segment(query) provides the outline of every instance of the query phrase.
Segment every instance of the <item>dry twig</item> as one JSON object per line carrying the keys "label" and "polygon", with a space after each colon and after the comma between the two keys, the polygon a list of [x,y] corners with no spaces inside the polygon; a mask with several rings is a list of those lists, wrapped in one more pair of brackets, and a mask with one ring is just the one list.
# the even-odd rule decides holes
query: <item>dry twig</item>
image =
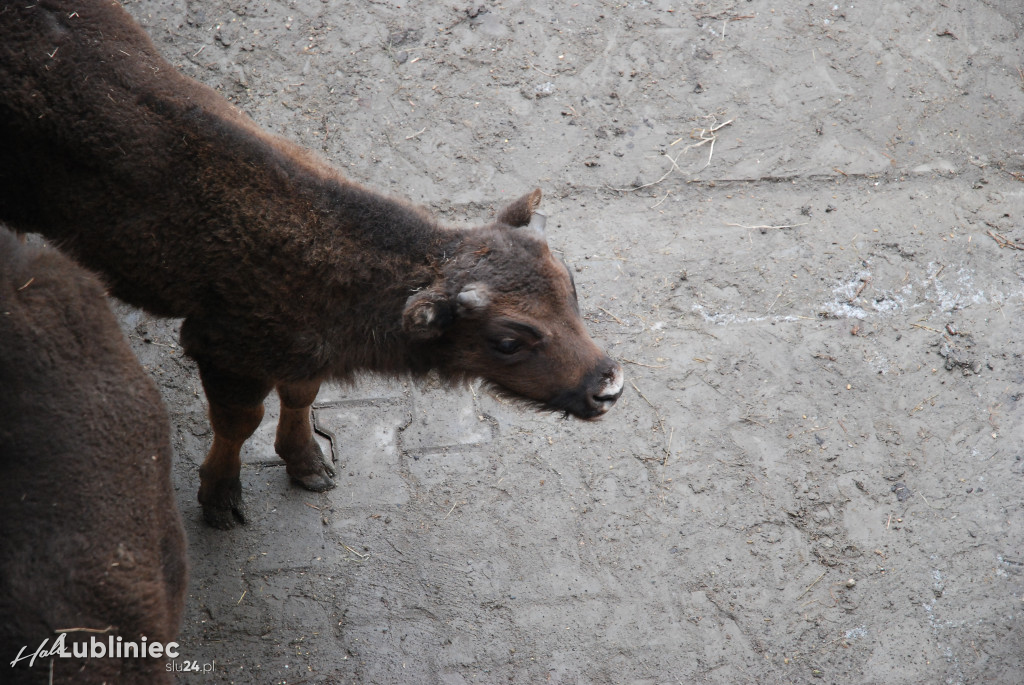
{"label": "dry twig", "polygon": [[599,310],[614,319],[619,324],[624,326],[626,325],[621,319],[605,309],[601,307],[598,307]]}
{"label": "dry twig", "polygon": [[535,66],[533,63],[528,63],[529,68],[532,68],[542,74],[549,77],[555,77],[556,75],[544,71]]}
{"label": "dry twig", "polygon": [[108,625],[106,628],[100,629],[81,627],[76,627],[60,629],[56,629],[54,633],[64,633],[79,632],[99,634],[105,634],[115,629],[112,625]]}
{"label": "dry twig", "polygon": [[[627,188],[620,188],[612,187],[612,189],[621,192],[632,192],[656,185],[668,178],[674,171],[678,171],[682,174],[687,175],[678,165],[679,158],[688,151],[706,144],[710,144],[709,158],[702,168],[693,173],[698,173],[710,165],[713,155],[714,143],[718,140],[717,132],[725,126],[732,124],[735,120],[731,119],[721,123],[715,123],[708,127],[691,132],[690,138],[698,141],[682,149],[674,158],[667,153],[661,155],[668,159],[671,165],[669,169],[656,181]],[[684,139],[680,138],[670,144],[670,148]],[[706,117],[716,120],[713,114]]]}
{"label": "dry twig", "polygon": [[346,544],[343,543],[342,546],[348,551],[360,558],[365,559],[369,558],[369,555],[365,555],[358,552]]}
{"label": "dry twig", "polygon": [[827,572],[822,572],[822,574],[805,589],[796,599],[797,600],[801,599],[807,592],[825,576]]}
{"label": "dry twig", "polygon": [[622,361],[628,363],[638,366],[648,368],[659,369],[666,368],[667,365],[652,365],[643,363],[628,359],[622,358]]}
{"label": "dry twig", "polygon": [[855,293],[849,300],[850,303],[853,303],[862,293],[867,286],[871,281],[871,276],[865,276],[860,279],[861,283],[857,289]]}
{"label": "dry twig", "polygon": [[915,413],[919,411],[923,410],[925,404],[929,403],[937,397],[938,393],[931,396],[922,401],[912,409],[909,413],[911,416]]}
{"label": "dry twig", "polygon": [[732,223],[726,222],[726,226],[739,227],[747,229],[785,229],[798,227],[808,225],[809,222],[804,222],[796,224],[774,225],[747,225],[736,223]]}
{"label": "dry twig", "polygon": [[1006,248],[1024,251],[1024,244],[1017,242],[991,230],[988,230],[986,233],[995,240],[1000,248]]}

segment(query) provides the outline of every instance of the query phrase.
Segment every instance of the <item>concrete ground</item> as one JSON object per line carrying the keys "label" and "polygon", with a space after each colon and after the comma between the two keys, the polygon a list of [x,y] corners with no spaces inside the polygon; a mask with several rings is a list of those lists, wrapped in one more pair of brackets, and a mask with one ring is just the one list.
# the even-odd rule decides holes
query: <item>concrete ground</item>
{"label": "concrete ground", "polygon": [[204,527],[196,500],[197,470],[211,439],[196,371],[177,346],[177,323],[121,308],[125,329],[168,403],[175,442],[178,492],[190,539],[192,578],[179,663],[181,683],[1024,683],[1024,349],[1020,334],[1024,305],[1023,8],[1010,0],[926,2],[530,2],[350,3],[331,0],[139,0],[127,4],[171,63],[232,99],[261,125],[311,148],[356,180],[425,205],[451,224],[483,223],[508,199],[542,187],[550,240],[574,270],[590,332],[627,368],[626,393],[604,421],[584,423],[522,411],[474,387],[458,391],[377,379],[322,390],[315,413],[318,433],[338,464],[338,488],[318,495],[291,485],[271,446],[275,407],[242,456],[250,523],[227,533]]}

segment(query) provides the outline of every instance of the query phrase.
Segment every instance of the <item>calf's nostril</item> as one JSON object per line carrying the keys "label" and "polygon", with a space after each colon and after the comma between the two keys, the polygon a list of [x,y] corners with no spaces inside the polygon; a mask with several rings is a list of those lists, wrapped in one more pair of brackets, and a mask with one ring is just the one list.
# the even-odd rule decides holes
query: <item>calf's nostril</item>
{"label": "calf's nostril", "polygon": [[622,395],[622,387],[620,386],[616,389],[603,388],[593,395],[594,400],[599,403],[613,403]]}
{"label": "calf's nostril", "polygon": [[621,366],[607,359],[609,365],[598,375],[596,384],[591,381],[590,389],[586,396],[586,405],[597,415],[603,414],[610,410],[622,393],[623,389],[623,375]]}
{"label": "calf's nostril", "polygon": [[596,408],[606,411],[615,403],[622,393],[622,387],[621,385],[612,388],[604,387],[595,394],[591,396],[591,403]]}
{"label": "calf's nostril", "polygon": [[620,365],[616,364],[611,370],[605,374],[603,382],[598,392],[598,396],[604,399],[613,401],[617,399],[622,393],[624,385],[624,379],[622,369]]}

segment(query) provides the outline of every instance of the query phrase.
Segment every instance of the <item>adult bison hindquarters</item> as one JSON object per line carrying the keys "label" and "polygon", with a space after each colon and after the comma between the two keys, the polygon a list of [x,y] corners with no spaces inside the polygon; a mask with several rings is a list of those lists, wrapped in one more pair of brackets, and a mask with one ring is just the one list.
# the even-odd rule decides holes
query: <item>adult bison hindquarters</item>
{"label": "adult bison hindquarters", "polygon": [[275,446],[293,480],[314,491],[331,488],[333,471],[311,434],[310,408],[322,380],[348,380],[361,372],[418,376],[434,371],[451,384],[480,377],[504,393],[540,407],[589,419],[607,412],[622,390],[622,369],[597,348],[583,327],[571,274],[545,243],[538,190],[511,203],[486,225],[474,228],[445,228],[416,208],[362,187],[288,141],[267,134],[214,91],[182,75],[160,57],[147,35],[117,3],[106,0],[41,0],[37,3],[8,3],[0,11],[0,218],[19,231],[41,232],[104,277],[114,294],[157,315],[183,317],[182,344],[197,362],[208,401],[214,441],[201,468],[199,497],[207,522],[223,529],[244,518],[239,477],[241,446],[261,422],[265,395],[276,388],[282,405]]}
{"label": "adult bison hindquarters", "polygon": [[[139,657],[139,649],[158,642],[162,648],[177,639],[186,587],[185,537],[171,482],[171,454],[168,423],[158,391],[125,342],[97,279],[54,250],[23,246],[10,232],[0,229],[0,587],[0,681],[14,683],[170,683],[165,656],[146,649],[147,658]],[[61,641],[69,656],[33,657],[41,647],[48,652]],[[120,654],[107,653],[115,643]]]}

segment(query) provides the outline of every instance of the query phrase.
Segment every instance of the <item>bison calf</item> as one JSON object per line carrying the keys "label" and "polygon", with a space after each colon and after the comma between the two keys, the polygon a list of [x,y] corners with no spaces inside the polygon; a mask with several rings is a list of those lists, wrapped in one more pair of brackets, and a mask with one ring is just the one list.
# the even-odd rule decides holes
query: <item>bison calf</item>
{"label": "bison calf", "polygon": [[293,144],[265,133],[215,92],[180,74],[160,56],[141,28],[112,0],[42,0],[6,4],[0,12],[0,220],[19,230],[40,232],[104,277],[115,295],[160,316],[184,317],[181,335],[184,350],[198,362],[215,437],[201,469],[200,499],[207,522],[222,528],[242,519],[239,448],[261,422],[264,397],[276,387],[282,406],[275,446],[293,480],[316,492],[333,486],[331,471],[311,433],[310,407],[323,380],[349,380],[357,372],[421,376],[432,370],[451,383],[480,377],[500,391],[542,407],[589,419],[605,413],[622,393],[622,368],[597,348],[584,329],[570,272],[545,243],[538,190],[511,203],[489,225],[468,229],[444,227],[416,209],[355,184]]}
{"label": "bison calf", "polygon": [[[138,646],[166,645],[176,639],[183,609],[186,580],[184,535],[170,480],[171,457],[168,424],[158,392],[124,340],[98,281],[55,250],[28,247],[0,228],[0,583],[0,681],[26,683],[171,683],[165,658],[138,658]],[[62,659],[53,650],[62,646],[72,657]],[[112,644],[123,658],[107,656]],[[73,657],[78,647],[87,658]]]}

